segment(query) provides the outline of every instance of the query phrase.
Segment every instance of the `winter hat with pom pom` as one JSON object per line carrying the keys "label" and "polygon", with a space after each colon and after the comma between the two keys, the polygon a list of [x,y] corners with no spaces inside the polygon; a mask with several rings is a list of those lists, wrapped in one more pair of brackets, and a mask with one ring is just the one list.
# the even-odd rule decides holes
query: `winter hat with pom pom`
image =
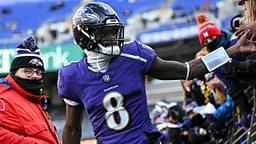
{"label": "winter hat with pom pom", "polygon": [[210,21],[209,20],[205,13],[200,13],[198,14],[197,14],[196,18],[199,29],[199,33],[198,35],[199,41],[202,47],[203,45],[204,47],[203,41],[204,43],[205,38],[215,36],[219,36],[221,35],[221,31],[216,24]]}
{"label": "winter hat with pom pom", "polygon": [[13,73],[15,73],[17,69],[22,68],[38,68],[44,71],[44,64],[42,59],[40,56],[40,50],[37,46],[36,38],[32,35],[31,35],[27,37],[26,37],[22,44],[18,45],[16,49],[16,55],[11,64],[10,71]]}

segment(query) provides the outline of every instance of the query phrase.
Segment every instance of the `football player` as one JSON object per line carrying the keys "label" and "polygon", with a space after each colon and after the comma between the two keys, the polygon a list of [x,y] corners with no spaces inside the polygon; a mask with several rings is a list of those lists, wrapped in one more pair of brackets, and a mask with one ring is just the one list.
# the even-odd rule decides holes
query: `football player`
{"label": "football player", "polygon": [[[81,126],[84,109],[88,112],[89,118],[92,123],[94,133],[98,144],[136,144],[159,143],[159,131],[152,125],[148,111],[147,98],[145,89],[144,76],[149,75],[155,78],[164,80],[185,79],[190,79],[213,70],[227,62],[230,61],[230,57],[240,53],[249,53],[256,52],[255,46],[244,35],[238,43],[228,50],[221,48],[199,59],[184,63],[173,61],[166,61],[157,56],[153,49],[137,41],[133,41],[124,43],[124,26],[117,14],[109,5],[101,2],[91,2],[79,8],[73,17],[73,34],[75,41],[83,50],[86,56],[79,61],[66,66],[59,70],[58,87],[58,93],[64,100],[66,104],[66,119],[64,128],[63,141],[64,144],[76,144],[80,143],[81,133]],[[246,35],[251,32],[245,32]]]}

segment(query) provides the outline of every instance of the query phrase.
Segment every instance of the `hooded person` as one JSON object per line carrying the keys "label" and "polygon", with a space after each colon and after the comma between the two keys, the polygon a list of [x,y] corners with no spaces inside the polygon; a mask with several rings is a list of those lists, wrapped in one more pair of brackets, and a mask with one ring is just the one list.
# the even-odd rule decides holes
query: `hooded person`
{"label": "hooded person", "polygon": [[244,19],[244,15],[240,13],[238,14],[237,14],[231,18],[230,23],[230,27],[232,32],[236,32],[240,26],[242,24],[243,24]]}
{"label": "hooded person", "polygon": [[30,36],[25,39],[23,43],[17,46],[16,51],[16,55],[11,64],[10,70],[10,74],[5,77],[0,79],[0,143],[36,143],[41,144],[45,143],[52,144],[59,144],[56,129],[49,117],[45,111],[45,103],[47,97],[42,95],[43,90],[44,68],[44,64],[42,58],[40,57],[40,53],[39,49],[36,44],[36,40],[34,36]]}

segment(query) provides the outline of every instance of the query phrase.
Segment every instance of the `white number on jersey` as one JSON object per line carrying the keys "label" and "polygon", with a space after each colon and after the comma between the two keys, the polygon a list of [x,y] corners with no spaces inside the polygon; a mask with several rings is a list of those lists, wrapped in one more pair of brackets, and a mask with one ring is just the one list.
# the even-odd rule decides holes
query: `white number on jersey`
{"label": "white number on jersey", "polygon": [[[128,111],[125,108],[123,102],[124,98],[120,93],[116,92],[111,92],[107,94],[106,95],[103,99],[103,105],[106,110],[107,111],[105,115],[105,119],[109,128],[115,130],[121,130],[125,128],[129,123],[130,119]],[[114,114],[117,114],[120,120],[117,121],[116,117],[118,117]]]}

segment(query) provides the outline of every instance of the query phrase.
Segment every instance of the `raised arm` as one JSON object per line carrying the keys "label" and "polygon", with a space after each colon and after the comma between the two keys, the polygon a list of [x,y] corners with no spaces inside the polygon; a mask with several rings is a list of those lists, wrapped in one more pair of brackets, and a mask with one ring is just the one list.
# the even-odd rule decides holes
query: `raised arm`
{"label": "raised arm", "polygon": [[63,140],[63,144],[80,144],[81,134],[82,134],[81,132],[83,116],[84,109],[82,105],[72,106],[68,104],[66,104],[66,118],[63,135],[62,142]]}
{"label": "raised arm", "polygon": [[[155,78],[163,80],[169,80],[182,79],[186,79],[187,72],[188,68],[187,69],[187,64],[175,61],[170,61],[164,60],[157,56],[150,70],[149,75]],[[193,78],[201,75],[208,72],[202,61],[199,59],[195,60],[193,60],[188,63],[189,64],[190,72],[188,79],[192,79]]]}
{"label": "raised arm", "polygon": [[220,48],[199,59],[193,60],[186,63],[183,63],[175,61],[168,61],[164,60],[157,56],[149,72],[149,75],[155,78],[165,80],[170,79],[168,80],[181,79],[191,79],[200,76],[217,68],[221,66],[231,60],[230,56],[231,57],[235,56],[239,54],[243,54],[256,53],[256,51],[255,42],[252,41],[247,39],[246,36],[246,32],[243,37],[241,37],[237,43],[230,48],[226,50],[223,49],[225,48]]}

